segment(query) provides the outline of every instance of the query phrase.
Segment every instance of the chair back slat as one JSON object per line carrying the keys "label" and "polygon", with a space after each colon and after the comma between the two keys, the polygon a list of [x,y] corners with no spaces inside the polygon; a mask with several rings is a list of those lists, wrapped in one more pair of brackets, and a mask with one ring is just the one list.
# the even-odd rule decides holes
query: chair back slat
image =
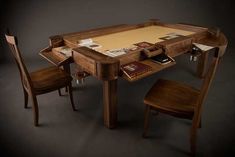
{"label": "chair back slat", "polygon": [[226,50],[228,42],[227,39],[223,33],[220,33],[219,37],[218,38],[219,42],[218,46],[219,44],[218,49],[219,47],[219,53],[218,51],[219,55],[218,53],[219,57],[222,57],[224,54]]}
{"label": "chair back slat", "polygon": [[214,55],[212,60],[205,77],[202,84],[200,91],[200,94],[197,101],[197,105],[195,110],[194,117],[193,119],[197,121],[196,123],[198,123],[200,120],[202,108],[202,104],[203,104],[208,94],[208,92],[213,80],[219,63],[221,58],[219,52],[220,52],[220,48],[218,46],[215,50],[215,55]]}
{"label": "chair back slat", "polygon": [[20,50],[19,50],[16,37],[15,36],[5,35],[6,39],[7,42],[16,62],[17,66],[19,70],[22,84],[27,91],[30,90],[32,91],[32,85],[31,81],[30,76],[26,67],[21,56]]}
{"label": "chair back slat", "polygon": [[220,58],[218,57],[214,57],[212,60],[212,62],[205,77],[205,78],[201,87],[200,94],[199,98],[198,103],[199,106],[197,107],[201,108],[201,105],[204,101],[207,95],[212,82],[216,72]]}
{"label": "chair back slat", "polygon": [[197,111],[200,112],[201,112],[201,106],[203,103],[208,93],[208,91],[210,87],[215,74],[219,63],[226,50],[228,42],[225,36],[221,31],[217,37],[216,35],[216,40],[218,41],[218,45],[215,50],[215,53],[210,66],[208,69],[208,70],[202,85],[201,88],[200,97],[199,95],[197,106],[198,104]]}

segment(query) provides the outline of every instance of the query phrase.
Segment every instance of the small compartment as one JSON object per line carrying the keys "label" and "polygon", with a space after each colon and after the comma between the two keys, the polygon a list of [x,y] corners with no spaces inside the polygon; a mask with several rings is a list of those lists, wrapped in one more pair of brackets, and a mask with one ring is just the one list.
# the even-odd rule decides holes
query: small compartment
{"label": "small compartment", "polygon": [[189,51],[191,51],[192,45],[192,38],[190,37],[183,36],[181,37],[180,37],[169,40],[164,41],[157,44],[160,47],[162,47],[167,55],[173,57],[180,55]]}
{"label": "small compartment", "polygon": [[143,55],[147,58],[150,58],[157,55],[162,53],[163,52],[162,48],[155,46],[151,46],[153,47],[145,48],[141,51],[142,55]]}

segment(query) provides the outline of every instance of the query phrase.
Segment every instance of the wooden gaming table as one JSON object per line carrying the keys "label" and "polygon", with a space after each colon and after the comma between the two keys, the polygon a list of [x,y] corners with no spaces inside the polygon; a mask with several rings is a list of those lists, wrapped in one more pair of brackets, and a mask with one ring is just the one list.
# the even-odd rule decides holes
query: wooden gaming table
{"label": "wooden gaming table", "polygon": [[[70,72],[69,63],[73,62],[81,67],[85,71],[103,82],[103,105],[104,125],[109,128],[115,128],[117,120],[117,81],[119,77],[121,77],[131,82],[147,77],[150,75],[176,64],[173,62],[165,65],[161,65],[153,62],[149,58],[160,53],[165,53],[173,58],[191,51],[194,43],[198,43],[208,45],[220,49],[220,53],[224,53],[225,47],[220,47],[220,41],[224,39],[226,40],[225,36],[217,30],[210,29],[203,27],[184,24],[166,24],[156,20],[149,20],[151,21],[135,25],[129,25],[125,24],[79,32],[60,35],[50,37],[50,45],[39,53],[39,54],[52,63],[57,66],[63,66],[66,71]],[[133,61],[139,61],[152,67],[152,70],[132,78],[128,77],[120,71],[120,66]],[[199,77],[203,77],[207,61],[208,54],[207,51],[202,51],[198,62],[197,73]],[[67,57],[61,54],[52,51],[52,49],[61,46],[67,46],[73,48],[72,57]],[[101,47],[97,49],[93,49],[81,46],[78,45],[81,40],[91,38],[97,44],[101,45]],[[126,54],[113,57],[107,54],[108,50],[123,49],[128,50]],[[151,46],[142,48],[140,47],[133,47],[136,43],[140,43],[142,42],[151,43]],[[172,35],[178,36],[173,38],[167,38]]]}

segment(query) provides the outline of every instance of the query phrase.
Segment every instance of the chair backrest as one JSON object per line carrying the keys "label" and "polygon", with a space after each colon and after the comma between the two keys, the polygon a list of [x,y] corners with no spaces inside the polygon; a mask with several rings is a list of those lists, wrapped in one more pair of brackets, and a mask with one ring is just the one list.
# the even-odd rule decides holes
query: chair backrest
{"label": "chair backrest", "polygon": [[216,71],[220,58],[218,57],[213,57],[211,64],[204,79],[200,90],[200,94],[198,100],[198,106],[199,110],[201,109],[201,105],[202,105],[207,95],[212,82],[215,75]]}
{"label": "chair backrest", "polygon": [[14,36],[6,35],[5,33],[5,37],[10,49],[13,54],[15,60],[20,73],[20,75],[23,87],[28,91],[29,90],[33,91],[32,90],[32,84],[29,74],[25,65],[21,56],[21,55],[20,51],[18,47],[17,38]]}
{"label": "chair backrest", "polygon": [[218,43],[219,47],[218,45],[219,51],[218,53],[220,54],[218,54],[220,58],[221,57],[224,55],[224,54],[226,50],[228,42],[227,39],[223,33],[220,33],[220,34],[217,39],[218,41]]}
{"label": "chair backrest", "polygon": [[211,62],[211,65],[209,67],[206,75],[200,90],[200,93],[197,104],[197,111],[196,111],[199,116],[201,113],[201,107],[204,101],[207,96],[208,92],[214,77],[219,63],[226,50],[227,44],[228,43],[226,38],[223,33],[220,33],[219,36],[215,37],[217,38],[217,42],[218,46],[215,49],[215,53]]}

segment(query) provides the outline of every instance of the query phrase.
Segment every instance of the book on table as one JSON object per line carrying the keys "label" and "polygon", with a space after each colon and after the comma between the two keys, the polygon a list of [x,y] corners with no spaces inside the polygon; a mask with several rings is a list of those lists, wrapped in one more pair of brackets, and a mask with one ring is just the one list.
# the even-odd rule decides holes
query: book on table
{"label": "book on table", "polygon": [[123,65],[121,65],[121,69],[125,75],[126,74],[129,78],[133,78],[145,73],[152,70],[152,67],[143,63],[136,61],[134,61]]}
{"label": "book on table", "polygon": [[174,59],[167,55],[168,54],[162,53],[161,54],[151,57],[151,60],[159,64],[164,65],[174,61]]}

